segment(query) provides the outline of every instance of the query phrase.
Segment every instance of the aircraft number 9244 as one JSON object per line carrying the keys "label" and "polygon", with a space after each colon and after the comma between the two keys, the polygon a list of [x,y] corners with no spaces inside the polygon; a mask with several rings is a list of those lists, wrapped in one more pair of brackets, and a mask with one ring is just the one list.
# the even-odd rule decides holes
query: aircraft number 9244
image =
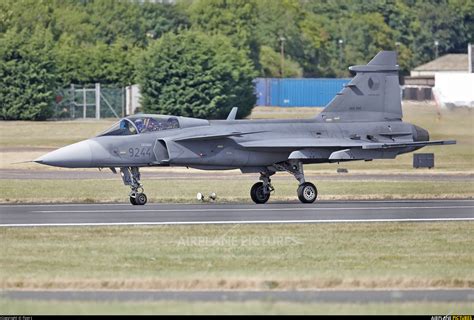
{"label": "aircraft number 9244", "polygon": [[131,158],[150,157],[151,155],[151,148],[149,147],[143,147],[141,148],[130,148],[128,149],[128,153]]}

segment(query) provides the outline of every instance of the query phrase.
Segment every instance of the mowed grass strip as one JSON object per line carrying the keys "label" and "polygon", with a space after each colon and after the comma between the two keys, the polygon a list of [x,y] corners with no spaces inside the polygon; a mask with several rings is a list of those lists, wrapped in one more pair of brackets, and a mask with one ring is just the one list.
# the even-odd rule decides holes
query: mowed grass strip
{"label": "mowed grass strip", "polygon": [[198,225],[188,226],[83,227],[0,228],[0,239],[2,246],[0,261],[1,288],[8,289],[30,288],[73,289],[239,289],[244,290],[342,288],[474,288],[473,222],[448,222],[444,223],[353,223],[331,224]]}
{"label": "mowed grass strip", "polygon": [[[36,202],[65,203],[128,202],[129,187],[123,185],[121,179],[118,175],[116,179],[108,180],[91,179],[77,180],[50,180],[36,179],[28,180],[12,179],[4,179],[0,185],[0,203],[31,203]],[[344,180],[327,181],[311,181],[317,185],[320,200],[367,199],[389,199],[474,198],[474,183],[470,181],[440,181],[434,180],[412,181],[397,181],[395,176],[393,180],[364,181]],[[236,202],[250,203],[249,189],[258,179],[232,179],[224,180],[211,178],[204,180],[187,179],[157,180],[143,180],[145,191],[150,202],[196,203],[196,193],[201,192],[207,195],[213,192],[217,193],[217,203]],[[272,195],[270,201],[297,201],[296,191],[297,187],[297,180],[274,179],[273,184],[276,190]]]}
{"label": "mowed grass strip", "polygon": [[0,147],[22,147],[26,148],[35,147],[51,147],[55,148],[60,147],[86,139],[93,137],[111,127],[119,119],[103,120],[98,121],[94,120],[46,121],[0,121]]}
{"label": "mowed grass strip", "polygon": [[234,302],[181,302],[175,301],[153,302],[72,302],[50,301],[20,301],[0,299],[0,309],[6,314],[76,314],[80,315],[95,314],[139,314],[143,315],[154,314],[207,314],[211,315],[220,314],[264,314],[336,314],[345,315],[349,314],[372,315],[398,315],[402,314],[413,315],[438,314],[443,315],[450,314],[472,314],[472,304],[464,302],[449,303],[445,302],[431,303],[427,302],[399,303],[339,304],[319,303],[295,303],[266,301]]}

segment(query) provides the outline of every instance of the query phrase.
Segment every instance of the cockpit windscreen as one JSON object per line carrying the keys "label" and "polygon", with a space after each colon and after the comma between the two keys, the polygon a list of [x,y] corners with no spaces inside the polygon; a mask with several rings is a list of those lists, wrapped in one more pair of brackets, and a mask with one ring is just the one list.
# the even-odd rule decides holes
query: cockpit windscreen
{"label": "cockpit windscreen", "polygon": [[131,117],[127,118],[124,118],[107,130],[98,136],[108,136],[131,135],[152,132],[172,129],[179,128],[179,122],[177,118],[173,117]]}

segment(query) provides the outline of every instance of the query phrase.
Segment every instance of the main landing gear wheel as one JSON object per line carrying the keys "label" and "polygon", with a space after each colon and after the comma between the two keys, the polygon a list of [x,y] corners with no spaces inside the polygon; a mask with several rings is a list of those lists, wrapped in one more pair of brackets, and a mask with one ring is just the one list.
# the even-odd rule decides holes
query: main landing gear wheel
{"label": "main landing gear wheel", "polygon": [[302,203],[312,203],[316,200],[317,196],[317,189],[315,185],[309,182],[305,182],[299,186],[297,190],[297,194],[299,199]]}
{"label": "main landing gear wheel", "polygon": [[252,199],[255,203],[259,204],[263,204],[267,202],[269,200],[270,196],[270,192],[265,192],[265,188],[263,182],[256,182],[252,187],[250,193]]}
{"label": "main landing gear wheel", "polygon": [[279,171],[285,171],[292,174],[299,182],[299,186],[297,190],[297,194],[299,199],[302,203],[312,203],[316,200],[318,193],[316,188],[314,184],[305,181],[302,161],[298,160],[290,160],[278,163],[272,165]]}
{"label": "main landing gear wheel", "polygon": [[133,205],[137,205],[136,200],[135,202],[135,197],[130,196],[130,203]]}

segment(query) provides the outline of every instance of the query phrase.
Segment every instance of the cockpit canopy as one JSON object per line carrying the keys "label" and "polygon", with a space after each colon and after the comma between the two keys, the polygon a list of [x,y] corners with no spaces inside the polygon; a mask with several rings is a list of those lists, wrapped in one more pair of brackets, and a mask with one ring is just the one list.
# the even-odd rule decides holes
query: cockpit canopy
{"label": "cockpit canopy", "polygon": [[180,124],[177,117],[169,116],[146,116],[134,115],[122,119],[110,128],[99,135],[100,136],[108,136],[131,135],[151,132],[167,130],[180,128]]}

